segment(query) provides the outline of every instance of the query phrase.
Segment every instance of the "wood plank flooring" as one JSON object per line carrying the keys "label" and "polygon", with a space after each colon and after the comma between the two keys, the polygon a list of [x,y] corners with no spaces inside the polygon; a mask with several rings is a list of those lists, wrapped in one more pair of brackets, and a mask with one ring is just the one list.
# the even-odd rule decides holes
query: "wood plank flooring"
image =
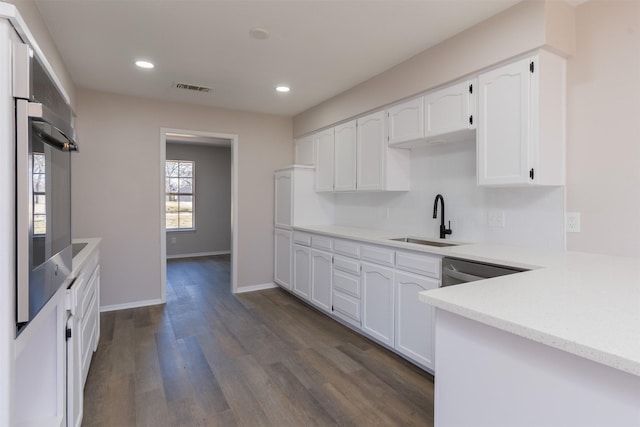
{"label": "wood plank flooring", "polygon": [[105,313],[101,314],[101,339],[92,363],[85,388],[83,426],[118,426],[347,426],[433,426],[433,377],[395,355],[329,318],[278,288],[235,296],[230,293],[228,255],[167,261],[167,304]]}

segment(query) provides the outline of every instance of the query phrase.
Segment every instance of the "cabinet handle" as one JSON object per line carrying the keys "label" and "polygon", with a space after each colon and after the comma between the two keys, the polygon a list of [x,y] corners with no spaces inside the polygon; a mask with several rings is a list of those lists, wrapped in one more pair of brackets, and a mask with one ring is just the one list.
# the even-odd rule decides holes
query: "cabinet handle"
{"label": "cabinet handle", "polygon": [[473,86],[471,83],[469,86],[469,93],[472,94],[473,94]]}
{"label": "cabinet handle", "polygon": [[529,173],[530,179],[534,180],[532,179],[534,179],[534,170],[535,169],[531,168]]}
{"label": "cabinet handle", "polygon": [[473,117],[471,114],[469,117],[469,124],[472,125],[473,125]]}
{"label": "cabinet handle", "polygon": [[532,60],[530,63],[530,72],[533,73],[534,73],[534,63]]}

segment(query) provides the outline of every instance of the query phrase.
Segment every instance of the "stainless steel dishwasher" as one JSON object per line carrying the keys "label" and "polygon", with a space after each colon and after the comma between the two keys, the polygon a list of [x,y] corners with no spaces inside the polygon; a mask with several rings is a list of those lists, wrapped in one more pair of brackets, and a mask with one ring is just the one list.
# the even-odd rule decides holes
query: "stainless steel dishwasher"
{"label": "stainless steel dishwasher", "polygon": [[501,276],[522,272],[526,270],[513,267],[491,264],[446,257],[442,261],[442,287],[454,285]]}

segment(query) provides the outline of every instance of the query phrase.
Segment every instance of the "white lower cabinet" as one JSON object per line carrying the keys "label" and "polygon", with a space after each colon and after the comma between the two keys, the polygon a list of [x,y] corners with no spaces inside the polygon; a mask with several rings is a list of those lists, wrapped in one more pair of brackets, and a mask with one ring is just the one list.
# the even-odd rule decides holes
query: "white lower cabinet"
{"label": "white lower cabinet", "polygon": [[310,249],[311,248],[297,244],[293,244],[293,292],[308,301],[310,299],[311,283],[311,266]]}
{"label": "white lower cabinet", "polygon": [[332,254],[327,252],[322,251],[315,249],[311,249],[311,301],[314,305],[327,312],[331,312],[332,280]]}
{"label": "white lower cabinet", "polygon": [[395,290],[395,349],[399,352],[413,361],[429,369],[434,370],[434,308],[419,301],[418,293],[426,290],[435,289],[440,285],[438,280],[421,276],[396,271],[394,280]]}
{"label": "white lower cabinet", "polygon": [[300,298],[387,347],[419,366],[430,371],[434,372],[434,308],[419,301],[419,292],[437,288],[440,284],[441,256],[412,251],[405,251],[381,245],[366,244],[298,231],[294,231],[292,238],[292,292]]}
{"label": "white lower cabinet", "polygon": [[[360,262],[359,260],[339,255],[334,255],[332,282],[333,289],[332,292],[333,299],[332,306],[334,315],[359,329],[361,328],[361,299]],[[344,247],[349,247],[353,244],[336,241],[335,250]],[[359,249],[356,251],[351,251],[359,253]]]}
{"label": "white lower cabinet", "polygon": [[291,243],[292,235],[291,231],[279,229],[275,229],[274,240],[274,281],[278,284],[287,289],[291,289]]}
{"label": "white lower cabinet", "polygon": [[394,346],[394,273],[393,269],[362,262],[362,296],[363,312],[362,327],[363,331],[372,337],[381,342],[392,347]]}

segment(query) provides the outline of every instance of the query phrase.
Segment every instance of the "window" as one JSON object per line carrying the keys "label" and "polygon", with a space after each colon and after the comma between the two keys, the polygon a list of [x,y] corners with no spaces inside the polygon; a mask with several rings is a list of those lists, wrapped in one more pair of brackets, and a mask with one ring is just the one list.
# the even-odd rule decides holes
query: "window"
{"label": "window", "polygon": [[194,218],[193,214],[194,200],[194,162],[181,160],[167,160],[165,173],[166,189],[166,230],[175,230],[194,229]]}
{"label": "window", "polygon": [[32,213],[33,217],[33,235],[46,235],[46,191],[45,187],[46,183],[45,178],[45,154],[34,152],[32,158],[33,163],[32,168],[33,192],[33,209]]}

